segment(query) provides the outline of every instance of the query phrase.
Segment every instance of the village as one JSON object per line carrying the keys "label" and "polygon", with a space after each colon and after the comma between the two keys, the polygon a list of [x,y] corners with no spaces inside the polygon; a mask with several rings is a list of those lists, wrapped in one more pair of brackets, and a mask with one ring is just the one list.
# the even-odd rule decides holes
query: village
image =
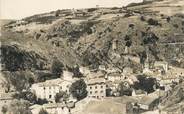
{"label": "village", "polygon": [[[30,90],[36,97],[38,99],[43,103],[42,105],[38,104],[33,104],[30,108],[33,114],[40,114],[40,111],[45,111],[51,114],[74,114],[83,110],[80,106],[83,100],[88,103],[91,101],[105,101],[109,99],[117,98],[123,96],[128,96],[127,100],[130,98],[134,98],[134,101],[126,102],[124,106],[124,113],[128,113],[132,111],[144,112],[152,110],[152,111],[159,110],[159,99],[163,94],[172,90],[172,85],[181,83],[183,79],[184,69],[178,69],[168,65],[168,63],[164,61],[156,61],[152,67],[147,62],[143,67],[143,72],[139,74],[134,73],[132,68],[124,68],[122,72],[120,69],[110,66],[112,67],[107,67],[101,64],[98,69],[90,69],[86,67],[78,67],[78,74],[83,76],[74,76],[74,73],[66,69],[61,74],[60,78],[49,80],[44,81],[46,82],[35,83],[31,86]],[[6,90],[1,90],[0,95],[1,93],[1,107],[2,107],[9,103],[13,100],[12,95],[15,93],[6,93]],[[142,82],[150,84],[148,88],[146,84],[145,87],[138,87]],[[131,111],[125,109],[128,107],[132,107]],[[139,80],[138,76],[142,76]]]}
{"label": "village", "polygon": [[[94,8],[84,9],[65,9],[37,15],[13,22],[4,26],[7,31],[17,34],[22,34],[27,36],[29,40],[25,43],[20,40],[10,42],[10,53],[6,47],[4,53],[8,55],[3,60],[9,61],[0,64],[0,114],[92,114],[183,114],[184,106],[183,99],[184,87],[184,69],[182,61],[183,59],[183,35],[180,35],[184,30],[179,24],[173,22],[184,16],[168,16],[161,11],[164,14],[159,14],[157,10],[150,11],[146,4],[152,3],[153,0],[142,0],[146,2],[140,7],[135,4],[131,4],[130,7],[121,7],[105,8],[98,5]],[[160,8],[169,7],[163,2],[152,4]],[[179,107],[181,110],[170,113],[170,110],[165,109],[167,103],[169,108],[174,109]],[[12,55],[11,51],[14,55],[11,59],[8,54]],[[172,102],[177,104],[171,105],[167,102]],[[19,51],[18,47],[25,44]],[[25,53],[25,58],[21,58]],[[12,58],[16,61],[10,61]],[[175,34],[169,33],[174,31]],[[17,113],[13,112],[18,109]],[[19,108],[11,108],[16,106]],[[19,55],[18,57],[16,51]]]}

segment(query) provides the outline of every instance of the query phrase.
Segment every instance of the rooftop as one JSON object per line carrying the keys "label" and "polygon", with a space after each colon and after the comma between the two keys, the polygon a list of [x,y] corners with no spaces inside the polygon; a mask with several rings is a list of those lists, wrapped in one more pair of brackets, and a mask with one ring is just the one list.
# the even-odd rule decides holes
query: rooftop
{"label": "rooftop", "polygon": [[100,71],[96,72],[91,72],[88,76],[89,79],[98,78],[105,77],[105,73]]}
{"label": "rooftop", "polygon": [[105,79],[103,78],[94,78],[87,81],[88,86],[89,85],[96,84],[105,83]]}
{"label": "rooftop", "polygon": [[154,94],[150,94],[147,96],[143,96],[139,102],[141,104],[149,105],[157,99],[158,99],[158,95]]}
{"label": "rooftop", "polygon": [[44,87],[47,86],[56,86],[60,85],[64,82],[67,82],[72,83],[72,82],[58,78],[58,79],[47,80],[47,81],[33,84],[33,85],[44,86]]}

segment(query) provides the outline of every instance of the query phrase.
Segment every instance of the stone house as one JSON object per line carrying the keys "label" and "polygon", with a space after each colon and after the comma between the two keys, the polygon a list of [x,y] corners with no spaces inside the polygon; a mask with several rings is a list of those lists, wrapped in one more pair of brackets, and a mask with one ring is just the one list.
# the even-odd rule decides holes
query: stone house
{"label": "stone house", "polygon": [[152,94],[150,96],[150,94],[146,96],[144,96],[142,97],[138,103],[137,103],[140,108],[140,109],[147,110],[152,110],[156,107],[154,106],[157,106],[159,102],[158,95]]}
{"label": "stone house", "polygon": [[88,94],[88,98],[97,98],[98,99],[106,97],[106,83],[104,78],[95,78],[93,79],[89,79],[87,82],[87,88]]}

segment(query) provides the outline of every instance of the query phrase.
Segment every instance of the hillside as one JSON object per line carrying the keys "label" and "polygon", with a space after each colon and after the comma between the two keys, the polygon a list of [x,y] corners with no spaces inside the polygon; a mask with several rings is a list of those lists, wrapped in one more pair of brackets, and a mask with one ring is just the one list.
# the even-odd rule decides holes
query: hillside
{"label": "hillside", "polygon": [[[184,1],[180,0],[165,0],[161,1],[158,1],[130,6],[122,8],[96,8],[72,10],[68,9],[54,11],[25,18],[24,19],[12,22],[3,26],[2,31],[1,41],[3,45],[0,49],[4,52],[1,57],[3,61],[2,64],[5,64],[5,70],[10,72],[30,70],[34,72],[37,70],[50,70],[51,65],[54,58],[57,58],[66,66],[72,67],[76,65],[96,68],[102,64],[108,66],[115,66],[122,70],[125,67],[133,67],[135,73],[136,72],[141,71],[140,62],[135,61],[132,59],[127,59],[127,56],[131,58],[140,58],[145,51],[149,48],[149,53],[155,60],[166,60],[172,65],[184,68],[184,16]],[[147,39],[145,37],[149,30],[150,30],[155,39]],[[128,47],[129,53],[125,52]],[[12,71],[11,67],[16,68]],[[11,58],[7,60],[7,56]],[[10,65],[15,65],[10,67]]]}
{"label": "hillside", "polygon": [[182,83],[178,85],[172,89],[172,91],[167,92],[165,96],[161,98],[161,105],[160,105],[162,109],[167,111],[170,112],[174,112],[172,113],[176,112],[180,112],[179,111],[183,112],[184,106],[183,108],[184,104],[183,98],[184,100],[183,87],[184,87],[183,83]]}

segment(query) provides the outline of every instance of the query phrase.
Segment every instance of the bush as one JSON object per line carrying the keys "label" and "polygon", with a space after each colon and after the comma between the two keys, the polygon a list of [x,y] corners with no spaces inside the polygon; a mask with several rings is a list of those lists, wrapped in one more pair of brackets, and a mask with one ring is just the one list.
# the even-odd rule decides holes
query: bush
{"label": "bush", "polygon": [[89,12],[93,12],[97,10],[97,8],[91,8],[86,10]]}
{"label": "bush", "polygon": [[32,114],[31,110],[29,109],[30,105],[29,102],[22,100],[18,101],[20,100],[16,100],[12,101],[8,109],[9,111],[10,109],[10,114]]}
{"label": "bush", "polygon": [[142,21],[146,21],[145,17],[143,16],[141,16],[140,19]]}
{"label": "bush", "polygon": [[150,18],[151,19],[147,19],[149,20],[147,21],[149,25],[153,25],[156,26],[161,25],[157,20]]}
{"label": "bush", "polygon": [[8,110],[7,106],[3,106],[1,110],[2,113],[5,114],[6,114],[6,113]]}

